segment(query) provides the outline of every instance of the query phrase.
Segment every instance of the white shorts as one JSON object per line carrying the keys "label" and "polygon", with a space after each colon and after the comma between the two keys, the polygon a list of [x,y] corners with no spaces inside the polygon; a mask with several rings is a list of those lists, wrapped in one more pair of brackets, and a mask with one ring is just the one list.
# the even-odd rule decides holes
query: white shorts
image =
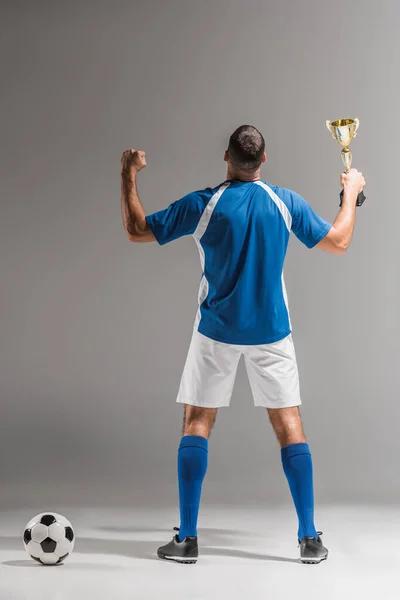
{"label": "white shorts", "polygon": [[236,345],[219,342],[205,336],[194,329],[178,393],[177,402],[201,407],[216,408],[229,406],[239,361],[243,353],[255,405],[267,408],[281,408],[301,405],[298,370],[294,346],[291,334],[278,342],[260,345]]}

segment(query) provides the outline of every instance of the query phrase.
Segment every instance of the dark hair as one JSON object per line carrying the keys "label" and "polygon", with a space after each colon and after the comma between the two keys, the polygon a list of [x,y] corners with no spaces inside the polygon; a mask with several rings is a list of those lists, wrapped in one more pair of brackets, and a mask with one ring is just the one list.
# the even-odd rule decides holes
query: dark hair
{"label": "dark hair", "polygon": [[231,136],[229,142],[228,150],[231,160],[236,166],[245,171],[255,171],[260,167],[265,150],[265,141],[261,133],[255,127],[248,125],[244,125],[236,129]]}

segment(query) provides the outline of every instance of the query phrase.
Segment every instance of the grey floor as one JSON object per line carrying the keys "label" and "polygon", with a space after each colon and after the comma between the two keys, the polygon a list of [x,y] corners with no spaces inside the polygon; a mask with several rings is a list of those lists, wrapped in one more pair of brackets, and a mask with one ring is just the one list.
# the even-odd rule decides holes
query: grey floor
{"label": "grey floor", "polygon": [[291,506],[279,508],[205,506],[202,511],[199,532],[201,555],[196,565],[177,565],[158,560],[154,552],[159,545],[172,537],[171,527],[176,524],[176,510],[132,510],[57,508],[74,523],[77,538],[75,550],[64,565],[57,567],[42,567],[28,558],[22,545],[21,534],[27,521],[39,511],[4,511],[0,513],[0,600],[126,600],[171,599],[178,600],[229,599],[274,600],[322,598],[326,600],[366,600],[379,597],[385,600],[398,600],[400,596],[400,507],[365,506],[361,507],[331,506],[319,507],[317,524],[324,532],[324,540],[330,551],[329,560],[319,565],[303,565],[299,563],[296,542],[296,523]]}

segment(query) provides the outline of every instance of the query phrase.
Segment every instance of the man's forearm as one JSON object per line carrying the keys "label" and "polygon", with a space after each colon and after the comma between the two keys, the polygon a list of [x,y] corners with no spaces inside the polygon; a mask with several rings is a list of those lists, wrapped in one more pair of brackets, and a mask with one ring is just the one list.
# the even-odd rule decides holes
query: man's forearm
{"label": "man's forearm", "polygon": [[334,229],[337,231],[338,241],[341,247],[346,249],[349,245],[351,241],[354,229],[356,212],[357,191],[353,189],[345,189],[344,190],[342,206],[338,215],[333,224]]}
{"label": "man's forearm", "polygon": [[137,174],[134,169],[123,169],[121,176],[121,210],[124,229],[129,237],[133,237],[145,229],[146,223],[145,212],[137,192],[137,184],[136,180]]}

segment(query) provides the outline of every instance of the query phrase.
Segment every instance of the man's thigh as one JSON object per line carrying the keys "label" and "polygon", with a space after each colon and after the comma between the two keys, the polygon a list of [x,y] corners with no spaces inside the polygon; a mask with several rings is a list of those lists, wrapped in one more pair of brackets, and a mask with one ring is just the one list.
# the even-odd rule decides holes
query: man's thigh
{"label": "man's thigh", "polygon": [[278,342],[256,346],[250,346],[244,350],[246,368],[253,395],[255,405],[267,408],[283,408],[299,406],[301,402],[298,368],[293,340],[291,334]]}
{"label": "man's thigh", "polygon": [[196,330],[194,330],[181,380],[177,400],[180,403],[205,408],[217,408],[229,406],[241,352],[237,346],[216,341],[203,335]]}

